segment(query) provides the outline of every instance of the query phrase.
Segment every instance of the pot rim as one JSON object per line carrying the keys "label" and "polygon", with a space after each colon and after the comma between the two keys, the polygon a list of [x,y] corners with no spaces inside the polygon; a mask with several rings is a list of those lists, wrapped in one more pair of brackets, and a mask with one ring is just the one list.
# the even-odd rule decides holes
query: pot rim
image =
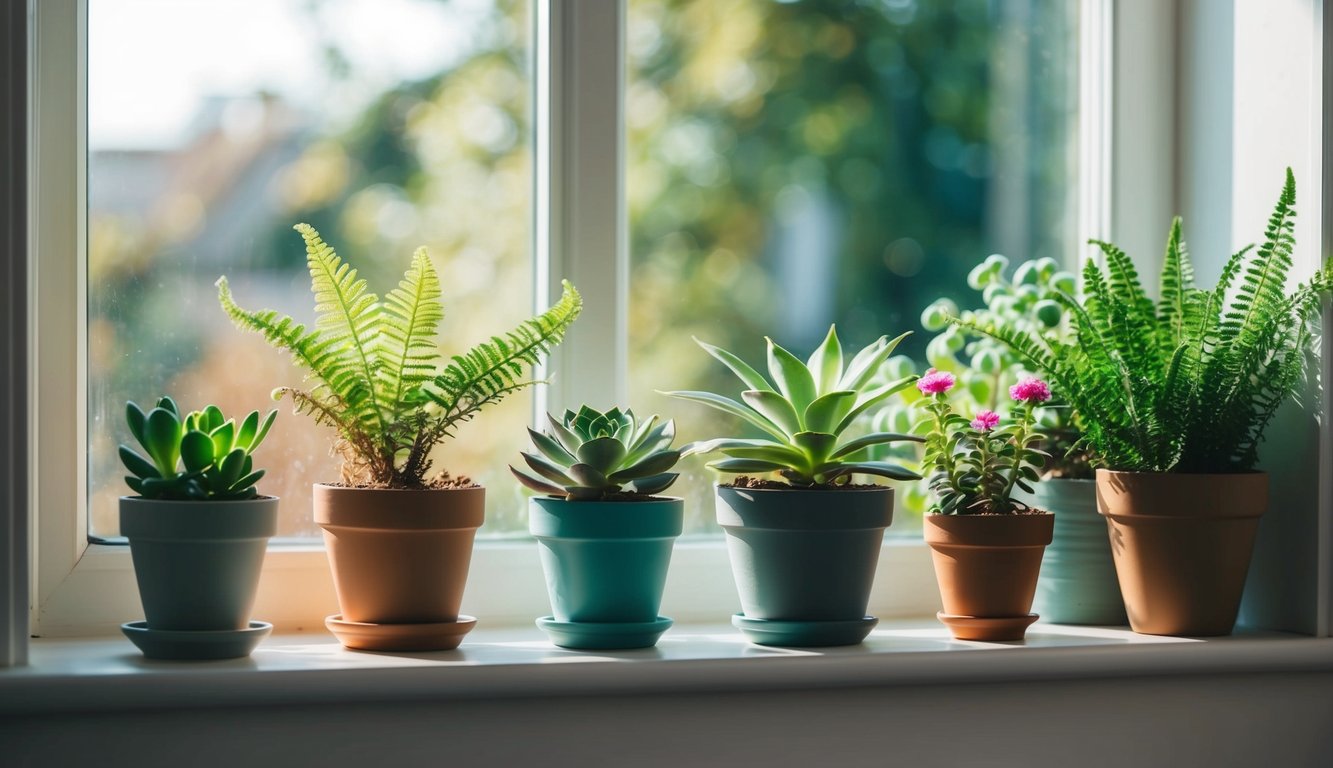
{"label": "pot rim", "polygon": [[714,482],[713,487],[716,493],[724,490],[779,494],[792,493],[815,493],[820,492],[841,494],[872,493],[891,492],[896,490],[896,486],[885,484],[870,484],[871,488],[863,485],[853,487],[841,486],[821,486],[807,487],[791,486],[783,488],[760,488],[740,487]]}
{"label": "pot rim", "polygon": [[140,496],[125,495],[118,497],[119,501],[148,505],[161,504],[219,505],[226,504],[245,504],[258,502],[279,501],[280,497],[273,495],[262,495],[248,499],[215,499],[211,500],[189,499],[151,499]]}
{"label": "pot rim", "polygon": [[1259,475],[1269,475],[1266,470],[1248,470],[1236,472],[1179,472],[1171,471],[1159,472],[1153,471],[1119,470],[1104,468],[1099,468],[1095,470],[1099,475],[1103,473],[1107,475],[1146,476],[1169,477],[1167,476],[1198,478],[1215,477],[1249,477]]}

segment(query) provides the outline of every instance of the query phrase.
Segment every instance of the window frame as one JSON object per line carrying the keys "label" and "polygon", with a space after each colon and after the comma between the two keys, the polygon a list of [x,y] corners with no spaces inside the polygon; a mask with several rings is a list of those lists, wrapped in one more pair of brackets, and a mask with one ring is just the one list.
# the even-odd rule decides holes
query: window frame
{"label": "window frame", "polygon": [[[86,0],[29,0],[31,107],[28,111],[31,231],[27,256],[33,271],[29,365],[24,380],[30,387],[30,439],[32,540],[31,630],[43,636],[107,633],[140,610],[127,548],[90,544],[86,536],[86,425],[84,272],[86,197],[82,111],[85,106]],[[569,373],[537,393],[537,409],[560,407],[580,400],[620,402],[626,392],[628,244],[624,196],[624,0],[573,3],[534,0],[534,253],[537,257],[534,305],[545,308],[558,293],[559,278],[568,276],[591,298],[583,318],[552,358],[552,367]],[[1137,212],[1160,216],[1134,189],[1172,187],[1175,171],[1171,164],[1142,161],[1171,151],[1174,132],[1136,131],[1135,117],[1163,102],[1162,77],[1131,65],[1147,56],[1170,67],[1170,45],[1154,48],[1136,34],[1117,34],[1120,30],[1165,29],[1168,39],[1176,34],[1174,4],[1145,0],[1080,0],[1078,236],[1157,237],[1158,227],[1142,222]],[[464,607],[493,625],[527,622],[547,611],[547,599],[531,542],[478,542]],[[322,548],[281,544],[270,547],[255,612],[282,630],[317,629],[336,603]],[[715,621],[737,605],[722,541],[684,539],[678,547],[663,610],[682,621]],[[921,541],[886,540],[870,609],[883,617],[921,616],[939,605],[927,549]],[[11,646],[21,646],[28,632],[22,621],[11,620],[6,627]],[[14,578],[4,588],[20,600],[28,585]],[[24,516],[17,505],[6,515],[12,529]],[[1124,141],[1138,134],[1140,145]]]}

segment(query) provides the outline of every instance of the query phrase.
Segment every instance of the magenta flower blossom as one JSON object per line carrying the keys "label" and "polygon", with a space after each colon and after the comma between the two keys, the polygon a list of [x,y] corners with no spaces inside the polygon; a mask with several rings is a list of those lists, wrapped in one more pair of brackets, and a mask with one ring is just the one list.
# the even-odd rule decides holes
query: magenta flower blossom
{"label": "magenta flower blossom", "polygon": [[1051,397],[1051,391],[1049,385],[1042,380],[1035,377],[1026,377],[1009,388],[1010,397],[1016,401],[1021,401],[1033,404],[1048,401]]}
{"label": "magenta flower blossom", "polygon": [[971,422],[972,428],[981,431],[989,431],[995,428],[999,422],[999,415],[995,412],[991,410],[980,410]]}
{"label": "magenta flower blossom", "polygon": [[945,393],[955,385],[956,379],[954,375],[931,368],[917,381],[916,386],[923,394],[931,395]]}

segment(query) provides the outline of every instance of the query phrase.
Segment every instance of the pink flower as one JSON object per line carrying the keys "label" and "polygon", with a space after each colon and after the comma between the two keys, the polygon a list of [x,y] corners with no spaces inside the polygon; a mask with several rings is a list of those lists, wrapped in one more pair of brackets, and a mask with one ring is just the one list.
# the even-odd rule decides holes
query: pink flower
{"label": "pink flower", "polygon": [[989,410],[983,410],[978,412],[971,422],[971,426],[975,429],[981,431],[989,431],[997,426],[999,421],[999,416],[996,412]]}
{"label": "pink flower", "polygon": [[955,385],[956,379],[954,375],[931,368],[916,383],[917,388],[925,395],[945,393]]}
{"label": "pink flower", "polygon": [[1035,377],[1027,377],[1010,387],[1009,391],[1011,399],[1031,403],[1038,403],[1048,401],[1051,397],[1051,391],[1049,385],[1042,380]]}

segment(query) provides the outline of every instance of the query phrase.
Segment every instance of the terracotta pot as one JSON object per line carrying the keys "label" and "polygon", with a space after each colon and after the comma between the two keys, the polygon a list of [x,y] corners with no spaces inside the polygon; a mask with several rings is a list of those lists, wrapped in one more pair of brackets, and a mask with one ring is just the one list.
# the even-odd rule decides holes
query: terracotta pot
{"label": "terracotta pot", "polygon": [[930,548],[944,609],[940,617],[950,628],[956,638],[966,640],[1020,640],[1035,616],[1030,612],[1045,547],[1052,541],[1055,515],[1045,513],[1021,515],[927,515],[924,519],[925,539]]}
{"label": "terracotta pot", "polygon": [[1209,474],[1146,473],[1097,470],[1098,511],[1108,519],[1112,552],[1131,627],[1139,633],[1161,635],[1212,636],[1229,634],[1234,627],[1260,518],[1267,508],[1268,480],[1267,473]]}
{"label": "terracotta pot", "polygon": [[456,622],[459,616],[476,530],[484,521],[484,488],[431,490],[359,489],[316,484],[314,488],[314,520],[323,530],[343,621],[373,624],[414,624]]}

